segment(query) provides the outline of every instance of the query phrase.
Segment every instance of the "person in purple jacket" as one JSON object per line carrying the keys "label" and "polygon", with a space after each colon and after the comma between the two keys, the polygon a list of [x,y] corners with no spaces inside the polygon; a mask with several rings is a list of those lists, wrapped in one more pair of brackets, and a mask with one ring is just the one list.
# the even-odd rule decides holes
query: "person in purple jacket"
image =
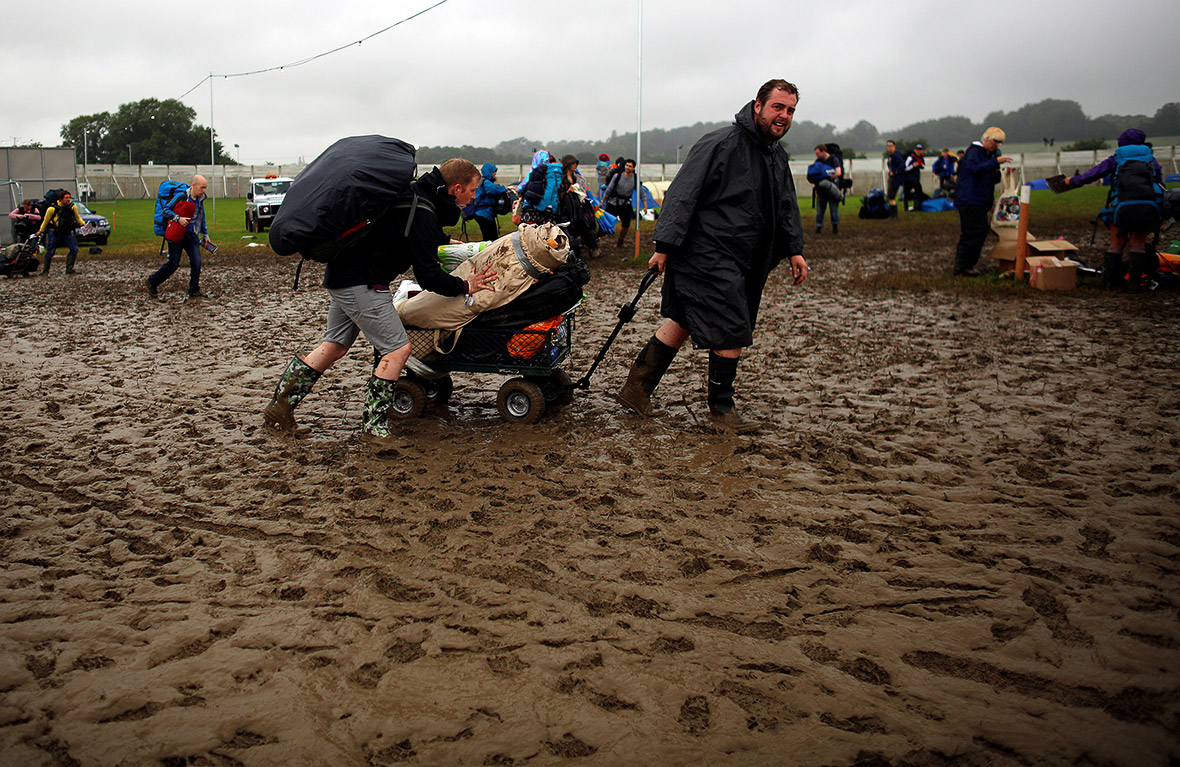
{"label": "person in purple jacket", "polygon": [[[1098,214],[1107,224],[1110,235],[1110,243],[1104,258],[1103,281],[1108,288],[1121,289],[1129,284],[1133,288],[1138,288],[1145,273],[1155,270],[1146,251],[1147,236],[1159,225],[1158,217],[1149,216],[1138,225],[1121,221],[1118,225],[1113,211],[1105,210]],[[1090,169],[1065,179],[1071,187],[1079,187],[1114,174],[1121,164],[1129,161],[1142,163],[1144,193],[1154,198],[1155,190],[1151,186],[1151,181],[1162,186],[1162,169],[1146,144],[1146,134],[1141,130],[1133,128],[1123,132],[1118,139],[1118,148],[1115,153]],[[1151,180],[1145,179],[1147,166],[1151,169]],[[1123,253],[1130,246],[1126,264],[1123,261]]]}

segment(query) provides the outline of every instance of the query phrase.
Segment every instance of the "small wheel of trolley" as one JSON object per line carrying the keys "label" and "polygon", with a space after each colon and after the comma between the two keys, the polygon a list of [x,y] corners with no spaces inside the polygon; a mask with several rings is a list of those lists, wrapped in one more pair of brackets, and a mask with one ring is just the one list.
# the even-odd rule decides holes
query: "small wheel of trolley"
{"label": "small wheel of trolley", "polygon": [[573,385],[571,377],[563,370],[556,367],[547,377],[539,377],[531,379],[539,385],[544,396],[547,410],[555,411],[566,407],[573,401]]}
{"label": "small wheel of trolley", "polygon": [[508,380],[500,387],[497,398],[498,411],[503,419],[510,422],[525,424],[535,423],[543,416],[546,406],[545,396],[540,386],[531,381],[519,377]]}
{"label": "small wheel of trolley", "polygon": [[397,383],[395,387],[393,401],[389,411],[389,418],[405,419],[418,418],[423,414],[428,404],[428,397],[426,391],[419,383],[402,378]]}
{"label": "small wheel of trolley", "polygon": [[454,390],[453,379],[448,375],[433,379],[417,378],[415,382],[422,386],[427,398],[428,402],[433,405],[446,405],[449,401]]}

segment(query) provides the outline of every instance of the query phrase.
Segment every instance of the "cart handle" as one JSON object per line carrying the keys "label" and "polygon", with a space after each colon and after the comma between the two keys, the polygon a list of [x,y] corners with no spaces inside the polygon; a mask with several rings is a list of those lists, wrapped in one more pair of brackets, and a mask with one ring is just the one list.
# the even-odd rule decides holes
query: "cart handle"
{"label": "cart handle", "polygon": [[639,300],[661,272],[657,266],[651,266],[647,271],[642,279],[637,292],[633,299],[620,307],[618,314],[618,321],[598,354],[584,376],[575,383],[571,384],[569,388],[576,389],[588,390],[591,377],[602,360],[623,326],[633,318],[637,310]]}

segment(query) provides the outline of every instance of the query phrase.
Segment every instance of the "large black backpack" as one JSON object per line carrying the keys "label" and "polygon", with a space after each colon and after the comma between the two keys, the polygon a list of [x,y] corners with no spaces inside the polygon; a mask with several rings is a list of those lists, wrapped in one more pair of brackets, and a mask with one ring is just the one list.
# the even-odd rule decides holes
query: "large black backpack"
{"label": "large black backpack", "polygon": [[269,230],[269,243],[278,255],[300,255],[305,259],[327,264],[372,232],[373,223],[389,213],[399,203],[413,205],[424,203],[415,195],[409,195],[415,169],[415,147],[401,140],[377,135],[347,137],[336,142],[309,164],[292,183]]}
{"label": "large black backpack", "polygon": [[1116,167],[1111,179],[1111,186],[1106,205],[1098,214],[1098,218],[1122,231],[1133,232],[1152,232],[1160,227],[1162,220],[1161,208],[1162,198],[1162,189],[1155,179],[1151,149],[1143,145],[1129,145],[1118,148],[1114,155]]}

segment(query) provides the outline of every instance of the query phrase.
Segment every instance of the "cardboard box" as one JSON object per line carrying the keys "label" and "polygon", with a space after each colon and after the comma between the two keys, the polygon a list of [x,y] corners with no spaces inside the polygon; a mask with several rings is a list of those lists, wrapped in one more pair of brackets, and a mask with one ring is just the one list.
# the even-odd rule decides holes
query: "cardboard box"
{"label": "cardboard box", "polygon": [[[988,252],[987,256],[999,260],[998,268],[1000,272],[1013,270],[1018,246],[1017,231],[1013,229],[993,229],[999,237],[999,242]],[[1029,239],[1033,239],[1030,233]]]}
{"label": "cardboard box", "polygon": [[1051,256],[1035,256],[1027,258],[1029,270],[1029,285],[1040,290],[1071,290],[1076,288],[1077,272],[1077,264]]}
{"label": "cardboard box", "polygon": [[[1031,269],[1030,265],[1034,258],[1042,256],[1055,256],[1059,258],[1074,257],[1078,256],[1078,247],[1065,239],[1047,240],[1039,240],[1031,232],[1027,234],[1028,256],[1026,260],[1026,270]],[[1012,230],[995,230],[1000,237],[1000,241],[987,255],[997,259],[997,270],[1002,273],[1014,270],[1018,246],[1016,232]]]}

